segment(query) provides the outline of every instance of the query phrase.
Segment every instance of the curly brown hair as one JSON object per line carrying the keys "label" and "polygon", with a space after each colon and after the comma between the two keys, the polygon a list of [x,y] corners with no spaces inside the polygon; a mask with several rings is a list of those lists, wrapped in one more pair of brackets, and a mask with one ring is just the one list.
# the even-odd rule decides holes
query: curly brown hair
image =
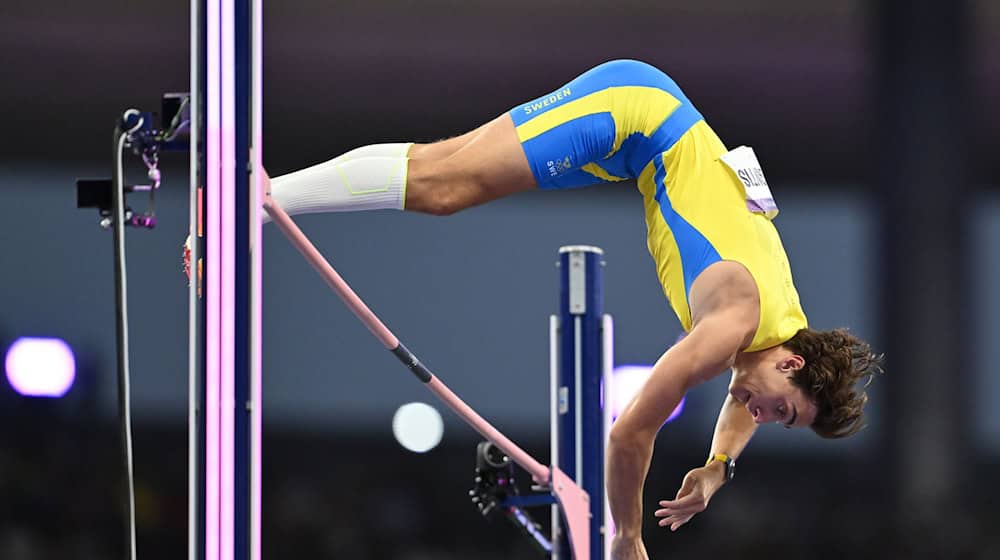
{"label": "curly brown hair", "polygon": [[[882,373],[882,356],[874,354],[869,344],[851,334],[845,329],[822,331],[806,328],[801,330],[783,346],[804,358],[805,365],[793,374],[792,381],[817,405],[818,413],[810,428],[822,438],[842,438],[855,434],[864,427],[863,408],[868,398],[865,390],[875,374]],[[858,381],[867,378],[866,383],[860,389],[856,386]]]}

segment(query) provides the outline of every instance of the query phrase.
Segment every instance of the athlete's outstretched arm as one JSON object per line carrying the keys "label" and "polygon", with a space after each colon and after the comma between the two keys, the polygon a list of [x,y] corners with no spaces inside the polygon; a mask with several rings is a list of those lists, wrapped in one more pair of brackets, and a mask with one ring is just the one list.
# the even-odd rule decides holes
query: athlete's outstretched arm
{"label": "athlete's outstretched arm", "polygon": [[687,337],[667,351],[655,364],[650,378],[613,425],[609,440],[607,458],[607,489],[611,512],[615,522],[617,547],[629,550],[634,549],[621,543],[641,543],[642,505],[642,493],[651,458],[655,434],[687,390],[719,374],[730,367],[745,337],[745,333],[732,327],[735,322],[728,313],[720,312],[702,318]]}

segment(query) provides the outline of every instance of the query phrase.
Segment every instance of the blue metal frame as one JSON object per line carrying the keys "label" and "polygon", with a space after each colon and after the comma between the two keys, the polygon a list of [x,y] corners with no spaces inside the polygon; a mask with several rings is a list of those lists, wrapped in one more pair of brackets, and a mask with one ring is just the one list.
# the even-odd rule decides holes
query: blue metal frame
{"label": "blue metal frame", "polygon": [[498,504],[502,507],[521,507],[521,508],[542,506],[556,503],[556,499],[554,495],[550,494],[532,494],[534,495],[516,496],[508,497]]}
{"label": "blue metal frame", "polygon": [[[604,365],[604,352],[602,336],[603,308],[603,250],[587,246],[567,246],[560,249],[559,263],[560,285],[560,306],[558,320],[558,364],[555,383],[558,393],[555,399],[556,433],[551,435],[557,440],[557,457],[552,457],[555,464],[578,483],[590,495],[591,528],[591,560],[604,558],[604,524],[605,516],[604,467],[605,419],[602,396]],[[570,549],[563,529],[555,540],[553,558],[568,558]]]}
{"label": "blue metal frame", "polygon": [[235,0],[235,87],[236,106],[235,125],[236,147],[235,151],[236,207],[234,226],[236,230],[236,267],[235,284],[236,296],[235,347],[236,373],[234,383],[235,420],[234,469],[235,473],[234,510],[234,559],[251,559],[251,420],[251,408],[240,403],[250,403],[252,345],[250,232],[251,218],[256,209],[252,208],[250,163],[249,159],[252,146],[251,100],[252,96],[252,17],[250,0]]}

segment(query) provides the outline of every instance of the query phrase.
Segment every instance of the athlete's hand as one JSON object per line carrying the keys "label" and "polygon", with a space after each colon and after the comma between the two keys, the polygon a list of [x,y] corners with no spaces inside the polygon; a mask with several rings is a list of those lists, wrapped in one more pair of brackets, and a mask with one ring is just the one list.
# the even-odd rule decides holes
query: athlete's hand
{"label": "athlete's hand", "polygon": [[675,531],[690,520],[693,516],[705,510],[711,498],[725,482],[724,464],[715,461],[711,465],[694,469],[687,474],[674,500],[662,500],[658,503],[662,508],[655,511],[655,516],[661,518],[658,523],[661,527],[669,526],[671,530]]}
{"label": "athlete's hand", "polygon": [[611,552],[611,560],[648,560],[648,556],[641,538],[624,538],[617,535],[612,539]]}

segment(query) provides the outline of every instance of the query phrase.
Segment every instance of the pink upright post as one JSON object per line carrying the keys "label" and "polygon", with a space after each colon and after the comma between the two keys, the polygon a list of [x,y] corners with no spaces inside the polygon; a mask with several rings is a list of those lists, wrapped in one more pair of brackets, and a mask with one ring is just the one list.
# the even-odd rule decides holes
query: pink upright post
{"label": "pink upright post", "polygon": [[[205,447],[204,560],[231,560],[221,558],[221,541],[225,540],[221,523],[223,505],[222,490],[223,486],[221,436],[221,398],[222,384],[221,357],[222,349],[221,334],[222,330],[221,291],[223,270],[214,263],[221,263],[221,211],[208,212],[205,220],[206,242],[206,262],[211,264],[205,269],[204,288],[206,296],[205,395]],[[221,2],[207,2],[205,11],[206,27],[206,91],[212,93],[206,95],[205,136],[205,158],[206,164],[205,203],[208,208],[221,209],[222,188],[221,167],[222,138],[221,77]]]}
{"label": "pink upright post", "polygon": [[263,198],[259,173],[248,174],[247,169],[259,169],[261,150],[261,0],[191,0],[191,286],[190,290],[189,417],[189,560],[261,560],[261,417],[260,208]]}
{"label": "pink upright post", "polygon": [[259,213],[264,194],[262,164],[262,86],[263,0],[252,0],[251,17],[252,34],[251,73],[251,141],[253,148],[250,159],[252,166],[251,183],[252,187],[250,205],[253,210],[251,217],[252,291],[251,292],[253,316],[252,322],[251,395],[252,423],[250,428],[251,440],[250,514],[250,560],[262,560],[262,417],[263,413],[262,382],[262,231]]}
{"label": "pink upright post", "polygon": [[578,560],[590,560],[589,511],[589,497],[572,479],[558,469],[544,466],[500,432],[462,400],[428,370],[397,338],[342,278],[286,213],[265,193],[263,206],[275,224],[374,336],[403,363],[443,402],[479,433],[495,445],[515,462],[531,474],[533,479],[540,484],[549,484],[564,513],[574,557]]}

